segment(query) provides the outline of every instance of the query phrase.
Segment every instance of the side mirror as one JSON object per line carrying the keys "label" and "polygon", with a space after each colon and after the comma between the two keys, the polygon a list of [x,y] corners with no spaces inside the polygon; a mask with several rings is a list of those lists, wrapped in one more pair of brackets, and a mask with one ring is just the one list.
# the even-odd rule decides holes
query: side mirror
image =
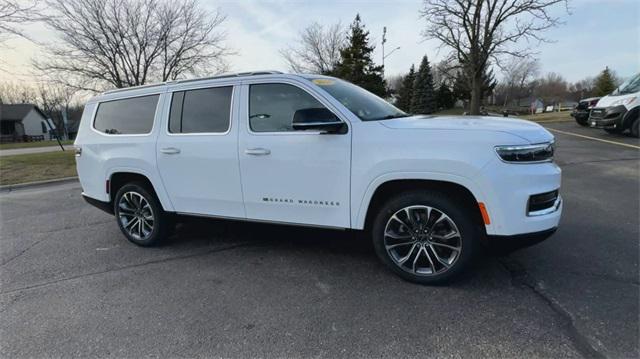
{"label": "side mirror", "polygon": [[332,112],[325,108],[309,108],[297,110],[294,114],[292,124],[293,129],[298,130],[316,130],[325,133],[334,133],[339,132],[344,128],[345,124],[335,116]]}

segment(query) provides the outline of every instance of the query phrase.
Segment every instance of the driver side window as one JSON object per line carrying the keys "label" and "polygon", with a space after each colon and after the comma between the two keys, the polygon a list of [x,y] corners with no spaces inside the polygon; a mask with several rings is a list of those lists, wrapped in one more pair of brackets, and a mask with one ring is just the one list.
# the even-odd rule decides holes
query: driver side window
{"label": "driver side window", "polygon": [[250,85],[249,93],[249,124],[252,131],[257,132],[284,132],[293,131],[292,122],[294,115],[297,110],[314,108],[326,108],[318,101],[305,91],[295,86],[286,84],[257,84],[255,85]]}

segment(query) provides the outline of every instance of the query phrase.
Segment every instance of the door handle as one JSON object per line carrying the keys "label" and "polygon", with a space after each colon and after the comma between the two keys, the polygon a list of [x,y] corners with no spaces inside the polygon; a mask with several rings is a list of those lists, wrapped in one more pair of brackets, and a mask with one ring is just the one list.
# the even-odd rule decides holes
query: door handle
{"label": "door handle", "polygon": [[164,154],[178,154],[181,152],[180,149],[172,147],[168,147],[170,148],[164,148],[160,149],[160,152]]}
{"label": "door handle", "polygon": [[250,155],[258,156],[263,155],[268,155],[272,152],[268,149],[262,148],[251,148],[245,150],[245,154]]}

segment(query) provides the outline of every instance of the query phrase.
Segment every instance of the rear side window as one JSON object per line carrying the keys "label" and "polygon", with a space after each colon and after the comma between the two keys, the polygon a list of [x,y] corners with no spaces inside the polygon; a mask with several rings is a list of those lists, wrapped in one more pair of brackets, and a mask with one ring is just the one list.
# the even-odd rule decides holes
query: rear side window
{"label": "rear side window", "polygon": [[169,133],[224,133],[229,129],[230,121],[230,114],[232,91],[232,86],[219,87],[176,92],[173,94],[170,114],[169,127]]}
{"label": "rear side window", "polygon": [[94,123],[94,128],[99,131],[108,134],[145,134],[150,133],[152,128],[159,95],[147,96],[117,100],[105,102],[99,104]]}

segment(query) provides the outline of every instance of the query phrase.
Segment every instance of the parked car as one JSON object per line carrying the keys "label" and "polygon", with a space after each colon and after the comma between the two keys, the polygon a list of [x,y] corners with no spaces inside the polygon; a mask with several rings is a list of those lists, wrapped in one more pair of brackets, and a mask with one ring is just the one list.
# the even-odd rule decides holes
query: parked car
{"label": "parked car", "polygon": [[620,133],[629,130],[634,137],[639,138],[640,110],[640,73],[626,81],[610,94],[600,99],[595,107],[591,111],[589,119],[590,127],[601,128],[610,133]]}
{"label": "parked car", "polygon": [[392,270],[405,279],[420,283],[444,283],[467,268],[482,244],[492,240],[512,241],[545,239],[555,231],[561,217],[560,168],[553,163],[554,137],[540,125],[523,120],[486,117],[441,117],[408,115],[366,90],[336,78],[311,75],[291,75],[274,72],[255,72],[108,91],[87,102],[76,141],[77,169],[86,201],[114,215],[125,238],[140,246],[156,245],[170,233],[174,214],[359,230],[370,234],[378,257]]}
{"label": "parked car", "polygon": [[590,97],[592,98],[581,99],[576,107],[575,107],[570,115],[574,118],[579,125],[584,126],[589,126],[588,118],[589,119],[590,112],[596,105],[601,97]]}

